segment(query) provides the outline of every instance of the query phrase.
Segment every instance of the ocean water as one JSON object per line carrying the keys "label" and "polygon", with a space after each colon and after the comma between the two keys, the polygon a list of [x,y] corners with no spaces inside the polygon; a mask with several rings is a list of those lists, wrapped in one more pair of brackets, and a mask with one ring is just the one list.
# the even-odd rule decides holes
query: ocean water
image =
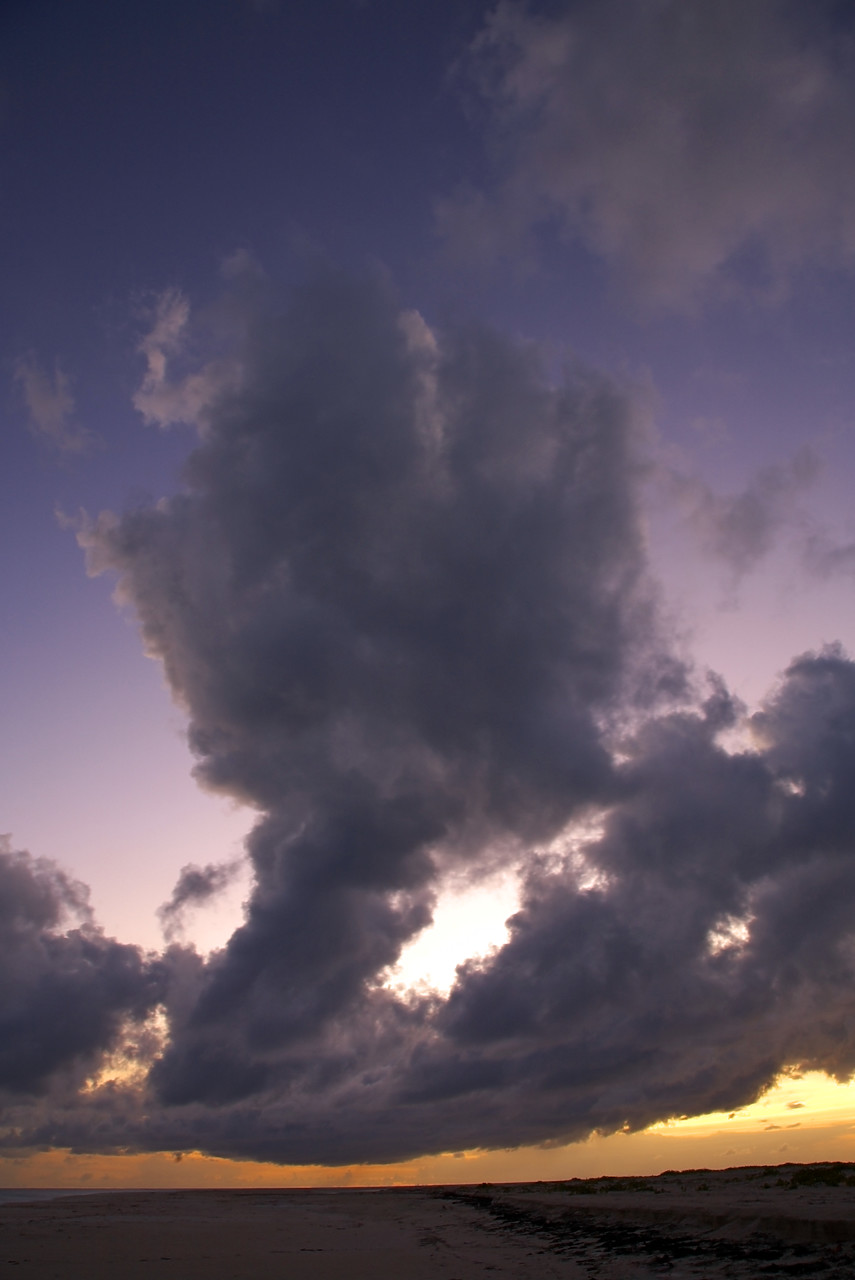
{"label": "ocean water", "polygon": [[97,1188],[83,1189],[52,1188],[48,1189],[42,1188],[35,1189],[21,1188],[0,1188],[0,1204],[19,1202],[45,1201],[68,1196],[89,1195],[97,1193]]}

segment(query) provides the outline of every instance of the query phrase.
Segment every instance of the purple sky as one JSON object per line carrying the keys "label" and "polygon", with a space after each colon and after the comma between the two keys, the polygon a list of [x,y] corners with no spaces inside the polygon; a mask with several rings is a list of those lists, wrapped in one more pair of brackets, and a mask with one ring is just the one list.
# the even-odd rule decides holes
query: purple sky
{"label": "purple sky", "polygon": [[[687,0],[550,3],[336,0],[320,5],[211,0],[9,2],[0,16],[3,453],[0,543],[3,885],[0,961],[9,971],[0,1077],[26,1146],[49,1128],[56,1142],[337,1163],[570,1138],[748,1103],[787,1065],[851,1074],[855,816],[847,796],[855,741],[853,443],[855,280],[855,28],[845,5]],[[510,882],[519,882],[519,910],[493,958],[462,968],[448,997],[395,995],[385,979],[449,889]],[[105,1058],[137,1065],[96,1138],[92,1085]],[[90,886],[93,924],[69,878]]]}

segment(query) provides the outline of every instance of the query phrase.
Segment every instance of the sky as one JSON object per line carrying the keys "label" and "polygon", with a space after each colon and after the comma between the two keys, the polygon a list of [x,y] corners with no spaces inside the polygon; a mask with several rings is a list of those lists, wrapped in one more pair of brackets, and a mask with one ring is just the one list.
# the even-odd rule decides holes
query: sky
{"label": "sky", "polygon": [[855,663],[855,517],[855,359],[855,26],[847,5],[693,0],[331,0],[313,6],[263,0],[7,1],[0,12],[2,499],[0,503],[0,973],[0,1180],[8,1185],[160,1185],[521,1179],[793,1159],[852,1158],[855,1021]]}

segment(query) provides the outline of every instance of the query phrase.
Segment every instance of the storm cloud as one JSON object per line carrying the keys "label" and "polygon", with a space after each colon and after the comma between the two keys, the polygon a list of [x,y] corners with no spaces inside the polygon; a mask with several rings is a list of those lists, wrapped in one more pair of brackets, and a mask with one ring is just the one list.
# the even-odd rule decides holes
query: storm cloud
{"label": "storm cloud", "polygon": [[90,1070],[98,1066],[104,1053],[114,1048],[128,1025],[144,1021],[156,1005],[164,988],[165,971],[137,948],[107,939],[92,921],[85,888],[70,879],[52,863],[12,849],[10,837],[0,838],[0,973],[0,1090],[8,1096],[44,1093],[59,1077],[80,1085]]}
{"label": "storm cloud", "polygon": [[[640,494],[647,460],[644,424],[632,388],[578,365],[549,378],[535,348],[474,325],[440,332],[400,306],[386,283],[323,272],[284,306],[269,301],[243,313],[228,383],[214,381],[196,416],[199,437],[175,495],[97,520],[82,533],[93,572],[110,571],[186,717],[200,783],[253,806],[260,816],[246,844],[254,881],[242,926],[207,960],[175,945],[156,961],[157,990],[126,979],[85,1047],[107,1046],[117,1017],[158,1006],[166,1023],[144,1083],[103,1096],[96,1090],[17,1113],[14,1141],[71,1142],[79,1148],[186,1149],[291,1162],[389,1161],[428,1152],[566,1140],[751,1101],[787,1066],[819,1067],[845,1078],[855,1067],[855,799],[855,666],[834,647],[795,659],[759,711],[750,717],[716,677],[700,681],[673,653],[646,563]],[[426,927],[446,878],[477,878],[515,867],[523,889],[504,947],[460,966],[449,996],[392,991],[385,978],[406,944]],[[99,939],[91,973],[142,972],[139,954]],[[216,884],[217,868],[190,869],[176,888],[175,906]],[[36,932],[46,938],[58,908],[52,906]],[[158,367],[159,387],[169,385],[169,358]]]}
{"label": "storm cloud", "polygon": [[[626,703],[679,687],[683,672],[650,645],[655,604],[643,571],[634,483],[636,427],[630,398],[600,375],[579,373],[555,390],[546,384],[535,352],[481,329],[449,335],[441,345],[416,313],[401,313],[382,286],[329,275],[307,287],[286,316],[262,316],[246,347],[242,386],[217,398],[205,413],[202,442],[187,464],[185,492],[163,504],[101,521],[88,537],[94,566],[120,571],[119,593],[136,609],[148,650],[161,658],[174,693],[188,711],[199,780],[264,811],[248,843],[257,882],[247,921],[210,968],[186,1032],[156,1067],[167,1098],[204,1096],[208,1044],[221,1024],[242,1041],[239,1061],[256,1042],[267,1053],[311,1035],[353,1003],[427,923],[442,870],[461,861],[492,866],[557,835],[576,810],[611,797],[615,776],[600,724]],[[233,1082],[219,1057],[212,1085],[240,1093],[265,1072],[263,1053],[248,1076],[239,1065]]]}

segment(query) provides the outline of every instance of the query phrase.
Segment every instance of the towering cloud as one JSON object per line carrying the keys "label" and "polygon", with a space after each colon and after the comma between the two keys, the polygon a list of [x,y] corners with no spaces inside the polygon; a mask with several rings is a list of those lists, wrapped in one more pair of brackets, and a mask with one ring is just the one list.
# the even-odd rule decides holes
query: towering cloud
{"label": "towering cloud", "polygon": [[[183,1148],[296,1162],[389,1160],[432,1151],[572,1138],[749,1101],[786,1065],[819,1066],[845,1076],[855,1067],[855,815],[849,782],[855,762],[855,666],[836,649],[796,659],[762,710],[750,719],[717,679],[700,696],[663,637],[645,562],[638,501],[643,439],[630,391],[587,369],[547,379],[535,350],[478,327],[435,334],[416,313],[401,311],[383,284],[328,273],[308,283],[290,306],[244,310],[228,383],[214,381],[198,412],[199,439],[177,495],[98,521],[84,534],[93,570],[111,570],[186,714],[200,782],[254,805],[260,816],[247,844],[255,881],[243,925],[208,961],[174,946],[148,971],[136,953],[95,938],[85,991],[98,1027],[62,1061],[108,1045],[117,1018],[161,1004],[168,1029],[143,1085],[52,1097],[50,1141],[92,1146]],[[488,958],[461,966],[449,997],[395,994],[384,981],[404,945],[426,926],[445,875],[478,877],[507,864],[519,869],[523,890],[505,945]],[[173,908],[219,884],[218,868],[184,869]],[[14,1141],[37,1140],[48,1124],[37,1104],[18,1113]],[[23,932],[42,957],[57,908],[51,905]],[[32,1034],[10,1052],[9,1078],[23,1071]],[[739,725],[752,741],[737,752],[722,745]]]}
{"label": "towering cloud", "polygon": [[614,385],[592,373],[578,374],[557,389],[547,386],[535,353],[482,330],[450,334],[440,344],[416,313],[400,313],[382,287],[329,276],[307,288],[287,316],[260,315],[243,354],[243,381],[206,408],[201,443],[186,467],[186,490],[174,499],[100,523],[89,539],[94,565],[120,571],[120,591],[138,613],[147,646],[161,658],[177,699],[187,707],[200,781],[256,805],[264,814],[249,842],[257,882],[247,922],[208,970],[198,1004],[155,1074],[167,1101],[242,1095],[267,1079],[277,1060],[357,1003],[429,919],[435,886],[444,868],[460,862],[485,868],[556,836],[576,812],[611,798],[616,780],[601,726],[626,699],[650,699],[682,677],[675,665],[650,657],[654,604],[643,579],[633,480],[635,433],[631,403]]}

